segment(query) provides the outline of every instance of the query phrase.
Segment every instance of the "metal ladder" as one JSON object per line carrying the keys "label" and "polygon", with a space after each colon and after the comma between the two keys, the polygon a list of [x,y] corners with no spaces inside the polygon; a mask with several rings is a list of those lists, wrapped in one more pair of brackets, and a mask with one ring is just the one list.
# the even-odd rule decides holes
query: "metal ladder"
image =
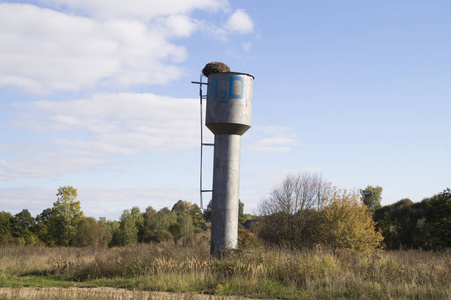
{"label": "metal ladder", "polygon": [[204,82],[202,81],[205,76],[201,73],[200,77],[199,82],[192,81],[191,83],[200,85],[199,86],[200,111],[200,133],[201,137],[200,158],[200,208],[202,212],[204,212],[203,203],[203,193],[209,192],[210,193],[214,191],[211,189],[204,189],[203,186],[203,148],[205,147],[209,147],[214,146],[214,143],[204,143],[203,136],[203,131],[204,127],[203,120],[203,100],[207,100],[207,94],[203,94],[202,86],[207,85],[208,87],[208,82]]}

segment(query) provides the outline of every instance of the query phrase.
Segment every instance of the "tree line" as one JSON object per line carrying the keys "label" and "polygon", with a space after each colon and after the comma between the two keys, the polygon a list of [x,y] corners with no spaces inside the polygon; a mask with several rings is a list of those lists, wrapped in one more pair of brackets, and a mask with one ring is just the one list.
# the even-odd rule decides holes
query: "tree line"
{"label": "tree line", "polygon": [[[86,246],[105,247],[122,246],[135,243],[144,243],[170,241],[174,241],[191,236],[202,231],[202,226],[211,220],[211,200],[206,210],[202,212],[198,205],[182,200],[175,203],[171,209],[165,207],[157,211],[150,205],[143,212],[136,206],[123,211],[118,221],[111,221],[102,216],[97,220],[92,217],[86,217],[81,210],[80,203],[77,199],[77,189],[71,186],[59,187],[57,195],[57,199],[52,208],[47,208],[34,218],[26,208],[14,215],[4,211],[0,211],[0,245],[10,244],[27,245],[68,246],[82,247]],[[244,215],[244,205],[240,200],[239,211],[239,220],[243,224],[250,215]]]}
{"label": "tree line", "polygon": [[362,204],[360,192],[356,190],[348,191],[334,187],[318,173],[310,173],[306,172],[287,176],[280,185],[276,186],[271,192],[268,198],[263,200],[259,207],[261,219],[257,227],[258,236],[266,243],[285,246],[291,248],[311,248],[315,247],[328,248],[334,251],[345,248],[360,251],[372,251],[381,247],[383,238],[381,230],[376,229],[376,225],[366,205]]}
{"label": "tree line", "polygon": [[[393,204],[381,206],[382,186],[369,186],[364,189],[348,191],[334,187],[318,173],[300,173],[295,175],[288,175],[278,186],[274,187],[267,198],[261,201],[256,216],[243,214],[244,205],[240,200],[239,213],[239,247],[264,244],[275,245],[283,245],[290,248],[301,248],[326,247],[335,251],[342,248],[367,251],[379,248],[394,249],[405,248],[439,249],[451,246],[451,192],[449,188],[438,194],[415,203],[408,199],[403,199]],[[211,200],[204,212],[195,204],[181,200],[175,203],[171,209],[166,207],[157,211],[150,205],[143,212],[136,206],[123,211],[119,221],[112,221],[102,217],[97,220],[84,215],[77,200],[77,190],[69,185],[58,188],[57,199],[52,208],[48,208],[34,218],[26,208],[14,216],[5,211],[0,212],[0,244],[63,246],[89,246],[104,247],[123,246],[128,244],[173,241],[190,237],[202,231],[202,226],[211,220]]]}
{"label": "tree line", "polygon": [[76,201],[78,191],[70,185],[58,188],[57,199],[52,208],[47,208],[34,218],[26,208],[14,215],[4,211],[0,212],[0,244],[38,245],[57,246],[91,246],[104,247],[121,246],[138,242],[157,242],[175,240],[189,236],[199,231],[205,221],[203,213],[197,205],[186,201],[180,200],[170,209],[166,207],[157,211],[150,205],[143,212],[136,206],[123,211],[119,221],[112,221],[102,217],[97,220],[91,217],[86,217],[81,210],[79,201]]}
{"label": "tree line", "polygon": [[436,250],[451,247],[451,189],[447,188],[440,193],[416,203],[407,198],[402,199],[392,204],[384,206],[380,204],[382,197],[383,188],[379,186],[369,186],[361,191],[363,202],[373,214],[373,220],[377,223],[376,228],[382,231],[385,247],[392,250],[403,249],[413,249]]}
{"label": "tree line", "polygon": [[377,227],[382,231],[386,248],[395,250],[400,249],[411,249],[438,250],[451,247],[451,189],[448,188],[440,193],[416,203],[407,198],[399,200],[398,202],[384,206],[376,205],[373,209],[373,219],[377,223]]}
{"label": "tree line", "polygon": [[368,250],[376,248],[397,250],[398,249],[416,249],[435,250],[451,247],[451,189],[447,188],[442,192],[415,204],[409,199],[403,199],[393,204],[381,206],[383,188],[379,186],[368,186],[364,189],[352,191],[341,190],[334,187],[318,173],[302,173],[287,176],[283,182],[272,190],[268,198],[260,203],[259,212],[262,218],[257,231],[260,238],[270,244],[281,244],[294,248],[325,246],[335,250],[342,248],[361,250]]}

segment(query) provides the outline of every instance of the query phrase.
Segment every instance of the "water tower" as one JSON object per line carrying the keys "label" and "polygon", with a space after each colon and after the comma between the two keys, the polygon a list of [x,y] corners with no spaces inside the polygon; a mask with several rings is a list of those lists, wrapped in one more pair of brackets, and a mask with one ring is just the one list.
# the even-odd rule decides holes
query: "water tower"
{"label": "water tower", "polygon": [[208,72],[208,67],[219,63],[209,63],[203,70],[204,75],[208,77],[208,83],[206,113],[206,125],[214,135],[214,153],[213,176],[212,203],[211,244],[211,255],[217,256],[225,251],[237,248],[238,234],[239,190],[241,142],[241,136],[251,127],[251,117],[253,82],[254,77],[244,73],[231,72],[228,68],[217,71]]}

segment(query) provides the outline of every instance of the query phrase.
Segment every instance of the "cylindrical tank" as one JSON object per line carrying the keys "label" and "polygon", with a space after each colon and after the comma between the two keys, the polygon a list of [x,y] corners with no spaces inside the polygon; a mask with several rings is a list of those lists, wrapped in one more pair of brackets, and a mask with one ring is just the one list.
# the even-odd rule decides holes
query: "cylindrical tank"
{"label": "cylindrical tank", "polygon": [[208,87],[206,125],[215,135],[213,182],[211,238],[211,254],[217,256],[227,250],[237,248],[238,234],[239,188],[241,139],[241,135],[249,129],[251,125],[252,91],[253,79],[251,75],[240,73],[229,72],[225,73],[214,73],[208,77]]}
{"label": "cylindrical tank", "polygon": [[241,135],[249,129],[251,124],[252,95],[253,87],[253,76],[242,73],[229,72],[225,73],[217,73],[213,74],[208,77],[208,89],[206,119],[206,126],[215,134],[237,134]]}

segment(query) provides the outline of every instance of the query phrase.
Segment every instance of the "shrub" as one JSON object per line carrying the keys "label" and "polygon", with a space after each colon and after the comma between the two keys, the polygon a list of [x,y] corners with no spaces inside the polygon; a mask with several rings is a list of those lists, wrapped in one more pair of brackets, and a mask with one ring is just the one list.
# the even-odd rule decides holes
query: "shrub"
{"label": "shrub", "polygon": [[160,243],[163,242],[173,242],[174,240],[174,236],[169,232],[165,230],[156,230],[149,233],[145,236],[143,241],[147,243],[154,242]]}
{"label": "shrub", "polygon": [[375,224],[370,213],[365,205],[361,202],[359,193],[355,191],[351,192],[336,189],[333,193],[331,204],[323,208],[320,212],[320,218],[319,237],[323,244],[328,246],[335,251],[343,248],[361,251],[371,251],[380,246],[383,239],[381,232],[375,230]]}

